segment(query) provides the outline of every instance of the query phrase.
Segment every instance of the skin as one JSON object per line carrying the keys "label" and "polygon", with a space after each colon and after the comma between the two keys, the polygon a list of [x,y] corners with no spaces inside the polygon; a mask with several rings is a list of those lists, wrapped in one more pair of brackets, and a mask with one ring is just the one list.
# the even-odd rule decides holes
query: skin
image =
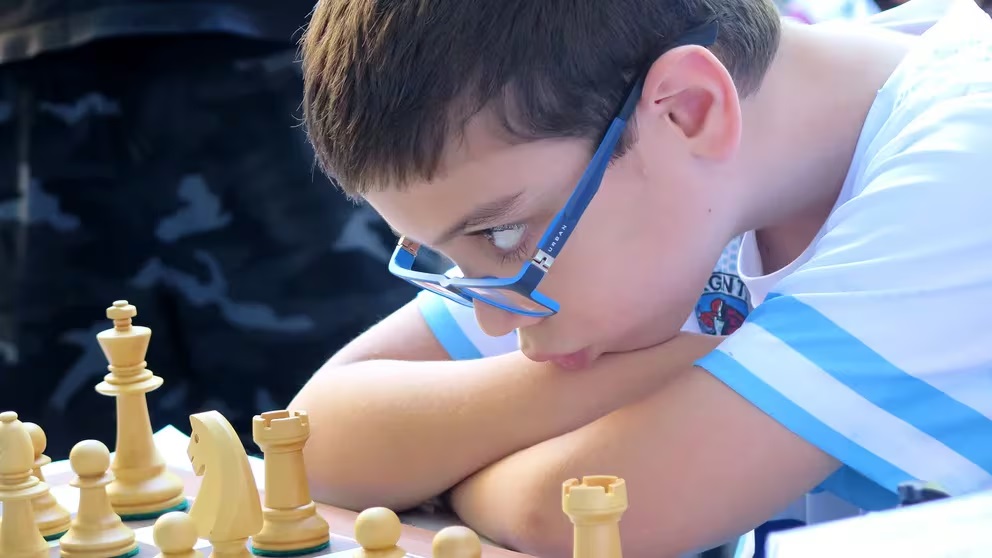
{"label": "skin", "polygon": [[[476,305],[477,320],[485,332],[496,337],[518,329],[521,351],[534,361],[548,360],[550,356],[586,351],[585,365],[605,352],[622,352],[654,345],[673,336],[682,325],[713,266],[709,259],[677,248],[684,241],[679,231],[694,230],[708,253],[718,253],[726,243],[726,231],[719,231],[712,207],[702,199],[684,198],[678,189],[653,187],[650,175],[666,161],[639,148],[632,151],[607,173],[602,185],[540,289],[562,303],[560,314],[546,319],[523,317],[486,305]],[[399,232],[429,243],[459,217],[492,200],[523,192],[518,210],[487,226],[483,224],[433,248],[455,261],[467,276],[506,276],[514,274],[529,256],[554,214],[562,207],[587,164],[592,146],[585,142],[551,140],[527,144],[508,145],[497,139],[494,119],[485,112],[468,124],[464,141],[443,160],[441,180],[368,195],[367,200]],[[696,169],[686,167],[666,180],[691,184]],[[658,219],[656,208],[678,206],[682,209]],[[666,136],[659,150],[683,149]],[[650,253],[671,255],[664,258],[644,256]],[[491,231],[491,226],[515,229]],[[618,289],[603,289],[602,285],[617,285]],[[621,280],[616,270],[626,270]]]}
{"label": "skin", "polygon": [[[362,438],[352,428],[381,440],[382,427],[362,426],[369,419],[383,420],[389,398],[408,401],[428,393],[452,404],[465,396],[490,414],[488,423],[468,409],[454,422],[443,407],[402,417],[408,436],[419,436],[402,466],[388,470],[405,478],[374,494],[373,477],[382,482],[384,444],[363,447],[347,460],[321,453],[314,471],[336,460],[372,466],[365,476],[340,464],[340,474],[315,474],[314,481],[329,494],[342,494],[350,483],[363,488],[335,499],[364,505],[403,489],[404,503],[453,485],[452,502],[463,519],[482,534],[528,553],[553,558],[571,556],[571,528],[560,509],[560,483],[567,478],[605,471],[626,478],[636,499],[623,519],[625,556],[669,556],[726,540],[752,528],[826,478],[840,464],[787,430],[692,363],[720,340],[676,334],[725,243],[743,231],[756,230],[766,273],[789,263],[805,248],[827,216],[847,172],[860,129],[875,94],[904,55],[912,39],[856,28],[786,26],[779,54],[758,93],[741,101],[725,68],[705,48],[685,47],[666,53],[651,66],[636,113],[637,141],[627,155],[617,160],[541,290],[561,303],[562,312],[547,319],[525,318],[477,304],[478,323],[493,336],[517,329],[522,353],[508,355],[487,375],[493,359],[450,364],[451,369],[392,390],[387,384],[405,374],[428,374],[437,362],[414,371],[415,363],[337,365],[319,373],[293,404],[320,408],[313,419],[315,437],[354,444]],[[507,275],[519,268],[512,254],[529,253],[550,217],[562,205],[587,161],[591,146],[572,140],[510,145],[500,141],[492,117],[482,112],[445,154],[441,175],[435,180],[369,194],[368,201],[396,230],[448,255],[468,275]],[[479,204],[520,191],[523,195],[513,214],[441,243],[431,241]],[[548,357],[580,351],[576,370],[560,371]],[[431,475],[419,456],[448,447],[444,457],[431,459],[440,480],[425,488]],[[332,390],[350,385],[352,399],[364,388],[368,394],[360,407]],[[431,437],[431,425],[454,435],[453,441]],[[361,407],[377,411],[346,419]],[[469,429],[455,430],[451,423],[469,423]]]}
{"label": "skin", "polygon": [[449,361],[413,303],[364,333],[317,372],[291,403],[289,408],[309,411],[311,422],[311,441],[304,450],[311,492],[315,500],[358,511],[377,505],[403,511],[449,489],[472,474],[509,455],[581,427],[658,389],[677,371],[714,348],[714,337],[685,334],[661,347],[656,366],[622,366],[604,358],[598,363],[612,368],[607,375],[594,368],[583,371],[564,371],[548,363],[530,361],[521,352],[470,361]]}

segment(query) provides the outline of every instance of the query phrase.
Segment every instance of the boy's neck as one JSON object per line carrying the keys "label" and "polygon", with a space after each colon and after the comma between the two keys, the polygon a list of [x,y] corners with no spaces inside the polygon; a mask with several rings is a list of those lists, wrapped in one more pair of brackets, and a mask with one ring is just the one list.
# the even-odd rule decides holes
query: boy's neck
{"label": "boy's neck", "polygon": [[778,54],[758,92],[742,102],[744,133],[739,161],[743,176],[752,177],[737,200],[743,216],[739,229],[756,231],[765,274],[776,271],[799,257],[815,236],[835,204],[846,177],[864,121],[877,93],[913,44],[914,38],[869,28],[846,25],[806,26],[785,22]]}

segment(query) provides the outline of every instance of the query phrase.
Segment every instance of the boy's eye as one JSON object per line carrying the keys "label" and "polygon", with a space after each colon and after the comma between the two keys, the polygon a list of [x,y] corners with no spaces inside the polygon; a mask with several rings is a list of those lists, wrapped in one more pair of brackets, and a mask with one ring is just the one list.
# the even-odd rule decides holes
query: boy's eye
{"label": "boy's eye", "polygon": [[512,251],[519,246],[526,231],[526,226],[519,224],[510,224],[491,228],[480,232],[495,248],[506,253]]}

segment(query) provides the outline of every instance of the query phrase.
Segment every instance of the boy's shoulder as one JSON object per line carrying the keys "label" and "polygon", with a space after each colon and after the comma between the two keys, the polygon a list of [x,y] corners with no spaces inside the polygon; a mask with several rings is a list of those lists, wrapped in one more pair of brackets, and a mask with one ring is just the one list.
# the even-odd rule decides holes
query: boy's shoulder
{"label": "boy's shoulder", "polygon": [[[876,95],[860,133],[845,183],[829,218],[812,245],[790,265],[771,273],[764,272],[753,232],[745,233],[741,244],[739,273],[749,287],[754,306],[762,303],[769,292],[781,289],[793,274],[825,260],[825,254],[841,249],[837,243],[844,243],[845,250],[856,248],[866,235],[877,235],[881,223],[893,218],[900,221],[925,220],[933,224],[932,210],[953,202],[952,195],[965,204],[970,196],[965,190],[984,187],[973,178],[992,170],[988,154],[992,139],[992,20],[971,0],[911,0],[904,5],[867,19],[872,25],[920,37],[917,42]],[[938,177],[924,185],[910,175]],[[973,179],[959,180],[954,177],[970,175]],[[916,229],[934,231],[932,225]],[[955,229],[947,226],[945,233],[952,234]]]}
{"label": "boy's shoulder", "polygon": [[[973,250],[952,250],[949,238],[960,234],[964,225],[958,221],[992,193],[982,177],[992,169],[989,155],[992,144],[992,19],[971,0],[911,0],[899,20],[912,26],[919,39],[878,92],[866,117],[842,191],[825,225],[802,259],[780,276],[775,291],[798,280],[790,275],[815,270],[842,256],[852,261],[871,261],[874,273],[891,275],[902,272],[927,273],[925,269],[902,270],[892,254],[935,249],[928,262],[939,253],[943,264],[956,265],[977,255]],[[991,236],[978,234],[972,241],[992,242]],[[746,242],[742,261],[746,261],[751,246]]]}
{"label": "boy's shoulder", "polygon": [[930,123],[917,121],[920,115],[929,114],[934,107],[948,103],[956,103],[963,107],[970,101],[980,101],[982,95],[992,94],[992,19],[971,0],[913,0],[904,6],[907,11],[900,16],[877,20],[869,19],[880,26],[919,36],[917,44],[910,50],[878,93],[862,134],[863,139],[870,139],[878,145],[877,135],[884,139],[900,135],[910,126]]}
{"label": "boy's shoulder", "polygon": [[[983,315],[970,310],[992,296],[992,232],[986,215],[992,203],[992,189],[986,179],[992,146],[992,21],[970,0],[948,3],[943,16],[929,25],[912,51],[880,91],[866,121],[842,194],[816,239],[793,265],[764,276],[752,234],[744,236],[740,268],[757,306],[739,330],[697,363],[792,431],[838,459],[844,466],[820,486],[856,507],[871,510],[895,505],[899,483],[916,479],[937,482],[959,495],[992,486],[992,453],[985,442],[992,434],[992,340]],[[912,0],[912,8],[930,7],[928,0]]]}
{"label": "boy's shoulder", "polygon": [[[867,116],[853,159],[844,195],[852,198],[865,197],[877,191],[890,188],[901,180],[900,173],[891,171],[898,166],[952,176],[959,173],[962,166],[984,173],[988,171],[988,142],[978,140],[985,130],[992,129],[992,20],[971,0],[939,0],[940,10],[932,0],[913,0],[906,5],[907,11],[900,19],[893,18],[888,22],[897,28],[900,21],[921,37],[880,90]],[[918,197],[941,196],[949,193],[932,190],[928,192],[914,192]],[[954,152],[956,156],[947,156],[948,151]],[[929,26],[922,22],[933,19]]]}

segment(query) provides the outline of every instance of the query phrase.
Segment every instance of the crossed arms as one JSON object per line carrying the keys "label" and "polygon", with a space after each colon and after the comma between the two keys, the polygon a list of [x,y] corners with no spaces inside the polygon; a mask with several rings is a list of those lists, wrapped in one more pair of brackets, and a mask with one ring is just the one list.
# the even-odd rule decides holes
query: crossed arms
{"label": "crossed arms", "polygon": [[560,489],[563,480],[590,474],[614,474],[628,479],[632,503],[624,518],[625,556],[662,556],[719,543],[753,527],[825,479],[839,464],[778,424],[691,362],[713,350],[720,338],[687,334],[652,349],[603,357],[591,369],[574,373],[530,361],[518,353],[469,361],[449,362],[412,303],[362,336],[319,370],[290,406],[310,411],[313,431],[306,458],[315,499],[354,509],[382,505],[402,510],[449,490],[455,510],[468,525],[494,540],[527,553],[554,558],[571,556],[571,527],[561,510]]}

